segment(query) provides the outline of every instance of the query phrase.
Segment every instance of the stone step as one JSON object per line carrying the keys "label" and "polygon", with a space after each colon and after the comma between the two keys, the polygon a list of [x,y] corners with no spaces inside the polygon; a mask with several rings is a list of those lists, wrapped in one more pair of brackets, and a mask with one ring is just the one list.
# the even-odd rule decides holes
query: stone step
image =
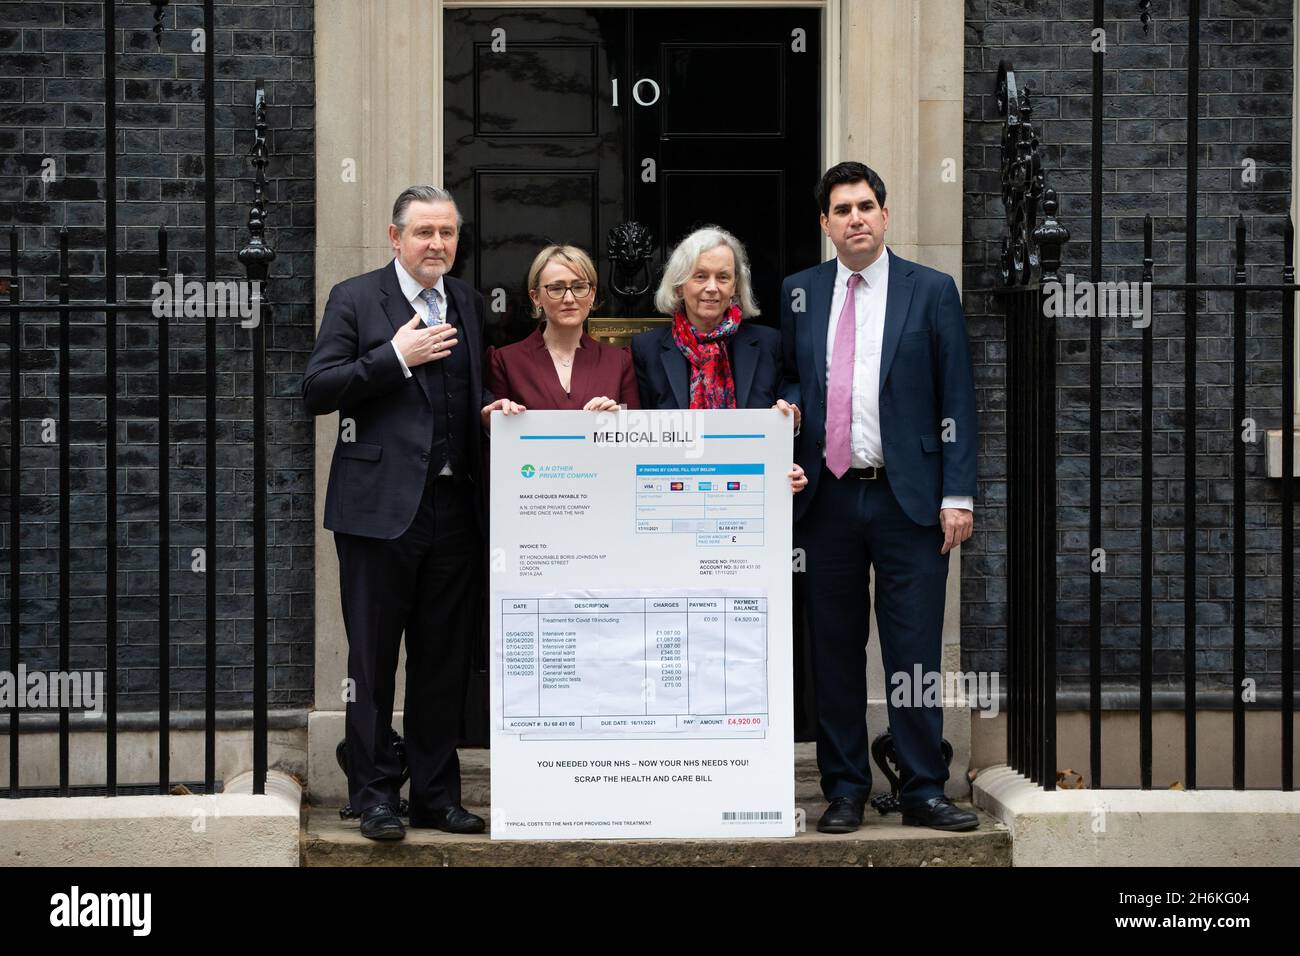
{"label": "stone step", "polygon": [[[827,804],[820,790],[814,744],[795,744],[795,806],[805,812],[806,831],[789,838],[661,840],[492,841],[488,835],[458,836],[435,830],[410,830],[404,842],[383,845],[359,836],[357,820],[340,821],[335,807],[319,806],[304,810],[301,861],[303,866],[354,866],[377,865],[414,866],[577,865],[835,865],[890,866],[948,865],[1011,866],[1011,845],[1008,830],[994,818],[980,812],[981,825],[977,831],[955,834],[914,827],[904,827],[898,814],[881,815],[868,808],[863,825],[854,835],[817,834],[814,826]],[[483,749],[459,750],[464,805],[490,820],[490,751]],[[960,805],[971,808],[963,781],[951,781],[948,792]],[[886,791],[885,781],[876,773],[875,792]]]}
{"label": "stone step", "polygon": [[[807,805],[809,829],[791,838],[529,841],[492,841],[488,835],[454,835],[435,830],[409,830],[405,841],[382,844],[360,836],[357,820],[339,820],[336,810],[304,809],[300,860],[303,866],[569,866],[592,865],[660,866],[706,865],[724,866],[1011,866],[1011,834],[995,819],[980,811],[980,829],[964,833],[946,833],[924,828],[903,826],[898,814],[881,816],[869,810],[862,826],[855,834],[833,835],[817,833],[813,827],[826,802]],[[469,808],[487,817],[487,807],[468,803]]]}

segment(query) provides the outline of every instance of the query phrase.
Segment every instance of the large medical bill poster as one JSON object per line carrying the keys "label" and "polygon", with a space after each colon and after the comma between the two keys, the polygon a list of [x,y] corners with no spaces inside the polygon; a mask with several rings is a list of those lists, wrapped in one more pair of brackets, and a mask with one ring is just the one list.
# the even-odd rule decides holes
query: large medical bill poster
{"label": "large medical bill poster", "polygon": [[794,836],[791,612],[791,504],[792,420],[775,410],[711,411],[526,412],[508,417],[494,412],[491,436],[491,835],[496,839]]}

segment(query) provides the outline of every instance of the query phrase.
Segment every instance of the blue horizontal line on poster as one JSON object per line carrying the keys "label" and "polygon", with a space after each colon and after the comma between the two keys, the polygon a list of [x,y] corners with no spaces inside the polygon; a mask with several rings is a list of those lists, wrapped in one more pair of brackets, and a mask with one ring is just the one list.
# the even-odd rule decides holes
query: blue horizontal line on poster
{"label": "blue horizontal line on poster", "polygon": [[762,475],[765,467],[761,464],[691,464],[673,463],[675,464],[638,464],[636,474],[640,476],[673,475],[687,474],[696,475]]}

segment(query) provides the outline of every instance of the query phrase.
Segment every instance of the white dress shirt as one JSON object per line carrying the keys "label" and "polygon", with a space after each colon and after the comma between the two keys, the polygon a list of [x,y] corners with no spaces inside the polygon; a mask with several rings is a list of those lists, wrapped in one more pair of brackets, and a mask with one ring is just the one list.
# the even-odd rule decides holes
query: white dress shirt
{"label": "white dress shirt", "polygon": [[[399,284],[408,302],[408,307],[427,324],[429,317],[429,306],[421,294],[425,288],[404,269],[398,258],[393,258]],[[443,280],[441,275],[434,287],[439,305],[439,314],[446,320],[446,295]],[[397,346],[392,343],[406,379],[413,375]],[[438,474],[449,475],[453,474],[448,462]]]}
{"label": "white dress shirt", "polygon": [[[881,385],[880,376],[889,277],[888,250],[883,247],[877,259],[860,272],[861,281],[856,285],[854,303],[856,323],[855,356],[852,389],[850,434],[851,444],[851,468],[886,467],[881,432],[879,398]],[[854,273],[838,258],[827,334],[826,371],[828,385],[838,323],[846,301],[849,277]],[[973,510],[973,496],[945,496],[939,507]]]}

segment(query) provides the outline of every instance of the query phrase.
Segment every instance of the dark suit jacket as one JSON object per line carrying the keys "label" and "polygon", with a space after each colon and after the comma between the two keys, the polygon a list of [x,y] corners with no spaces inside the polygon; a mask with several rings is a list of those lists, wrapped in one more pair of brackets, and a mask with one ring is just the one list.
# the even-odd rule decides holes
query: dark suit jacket
{"label": "dark suit jacket", "polygon": [[[632,341],[632,352],[642,405],[646,409],[686,409],[690,402],[690,366],[674,342],[670,324],[636,335]],[[738,408],[770,408],[781,395],[782,360],[780,334],[775,330],[744,320],[732,340],[730,355]]]}
{"label": "dark suit jacket", "polygon": [[[431,362],[414,367],[406,379],[391,340],[398,328],[409,322],[415,313],[401,291],[392,260],[384,267],[336,284],[329,295],[315,345],[303,376],[302,391],[305,407],[315,416],[336,412],[355,423],[354,441],[338,441],[332,459],[324,512],[324,527],[332,531],[384,539],[397,538],[408,528],[417,511],[426,483],[434,416],[426,382]],[[494,399],[483,387],[481,366],[485,309],[483,297],[468,284],[448,276],[443,281],[460,331],[456,348],[468,350],[470,371],[468,476],[480,486],[482,431],[477,411]]]}
{"label": "dark suit jacket", "polygon": [[[901,258],[887,250],[889,265],[884,335],[882,343],[879,402],[882,445],[890,486],[907,516],[922,526],[937,525],[943,496],[975,496],[978,425],[971,359],[961,299],[951,276]],[[802,423],[795,457],[810,479],[807,489],[795,498],[794,519],[800,519],[814,499],[824,464],[827,376],[827,337],[836,266],[834,259],[784,279],[781,297],[782,340],[785,370],[785,398],[802,409]],[[802,288],[806,310],[793,311],[794,291]],[[941,441],[950,419],[953,441]]]}
{"label": "dark suit jacket", "polygon": [[592,397],[605,396],[632,409],[640,409],[640,405],[630,351],[597,341],[584,333],[580,347],[575,353],[570,384],[570,395],[564,392],[539,328],[519,342],[499,348],[487,349],[486,387],[498,398],[508,398],[531,409],[564,410],[580,410]]}

